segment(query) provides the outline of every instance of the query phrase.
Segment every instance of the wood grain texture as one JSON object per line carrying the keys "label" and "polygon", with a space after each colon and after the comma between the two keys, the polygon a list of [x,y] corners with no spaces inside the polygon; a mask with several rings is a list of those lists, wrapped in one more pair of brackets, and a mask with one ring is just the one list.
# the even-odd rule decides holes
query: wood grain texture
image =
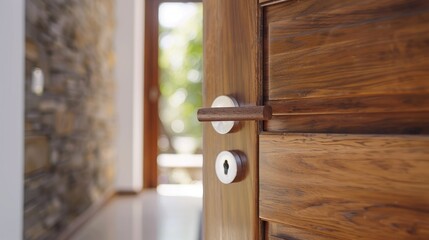
{"label": "wood grain texture", "polygon": [[270,100],[297,98],[344,96],[368,94],[429,93],[429,81],[425,81],[429,75],[429,39],[429,1],[411,0],[394,1],[390,0],[376,1],[347,1],[329,0],[322,2],[315,0],[312,1],[291,1],[271,6],[266,8],[265,42],[268,46],[267,60],[268,64],[267,69],[269,78],[267,82],[268,95]]}
{"label": "wood grain texture", "polygon": [[234,121],[255,120],[267,120],[271,119],[272,115],[272,111],[271,106],[249,106],[247,107],[222,107],[200,108],[197,112],[197,117],[199,121]]}
{"label": "wood grain texture", "polygon": [[[264,94],[265,104],[272,106],[274,115],[288,117],[274,117],[272,121],[265,124],[265,131],[345,133],[392,133],[418,134],[427,133],[429,106],[429,15],[429,1],[410,0],[350,1],[328,0],[322,2],[315,0],[300,1],[292,0],[264,7]],[[365,113],[359,126],[359,119],[349,119],[357,113]]]}
{"label": "wood grain texture", "polygon": [[287,225],[285,225],[273,222],[269,222],[268,225],[268,230],[269,228],[268,235],[268,239],[291,239],[296,240],[300,239],[311,240],[331,240],[332,238],[331,236],[327,236],[319,233],[309,232],[305,230]]}
{"label": "wood grain texture", "polygon": [[291,134],[282,135],[260,135],[260,215],[263,220],[276,222],[312,233],[331,237],[333,239],[429,239],[429,137],[424,136],[353,135]]}
{"label": "wood grain texture", "polygon": [[407,112],[403,113],[399,112],[397,113],[367,113],[363,114],[359,113],[355,114],[327,114],[305,115],[292,115],[274,116],[270,121],[264,121],[264,130],[271,132],[298,133],[337,133],[370,134],[429,134],[429,112]]}
{"label": "wood grain texture", "polygon": [[277,4],[283,2],[288,1],[290,0],[259,0],[260,6],[262,7],[274,4]]}
{"label": "wood grain texture", "polygon": [[[257,123],[252,121],[242,123],[240,131],[225,135],[216,134],[210,123],[203,124],[203,148],[204,160],[203,167],[204,203],[204,240],[215,240],[258,239],[259,233],[258,203],[257,199],[258,195],[257,128]],[[209,107],[215,98],[220,95],[228,95],[233,97],[241,104],[256,106],[260,104],[259,84],[258,37],[258,0],[251,1],[247,0],[204,0],[204,77],[203,86],[204,106]],[[245,178],[239,182],[226,185],[222,184],[217,178],[214,167],[217,154],[226,150],[236,150],[246,154],[246,169]]]}
{"label": "wood grain texture", "polygon": [[315,98],[295,99],[267,101],[266,105],[272,106],[272,114],[277,116],[282,115],[306,115],[327,114],[372,113],[384,113],[407,112],[415,112],[422,111],[429,112],[429,94],[415,94],[401,95],[378,95],[342,97],[336,98],[337,97]]}
{"label": "wood grain texture", "polygon": [[266,238],[269,240],[283,240],[285,239],[274,236],[271,235]]}

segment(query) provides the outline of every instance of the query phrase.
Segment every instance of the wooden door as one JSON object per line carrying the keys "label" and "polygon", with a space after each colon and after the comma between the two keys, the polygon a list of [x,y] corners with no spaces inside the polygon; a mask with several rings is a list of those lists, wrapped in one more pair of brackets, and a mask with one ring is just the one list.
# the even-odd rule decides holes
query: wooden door
{"label": "wooden door", "polygon": [[[225,135],[216,134],[209,123],[204,125],[204,235],[206,239],[429,239],[429,108],[429,0],[368,0],[354,1],[332,0],[292,0],[286,1],[252,0],[204,0],[205,62],[204,106],[209,107],[214,98],[220,95],[234,96],[241,106],[270,105],[273,110],[273,119],[264,122],[242,121],[238,131]],[[225,150],[237,150],[246,155],[246,172],[244,180],[226,186],[218,181],[214,169],[216,154]]]}

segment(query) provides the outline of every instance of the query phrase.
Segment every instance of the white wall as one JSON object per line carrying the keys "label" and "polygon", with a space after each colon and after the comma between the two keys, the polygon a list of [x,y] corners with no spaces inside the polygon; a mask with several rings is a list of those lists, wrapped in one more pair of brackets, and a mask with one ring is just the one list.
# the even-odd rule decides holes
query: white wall
{"label": "white wall", "polygon": [[118,118],[117,153],[118,154],[116,188],[119,191],[140,191],[142,187],[142,160],[143,132],[142,128],[143,116],[143,45],[144,19],[143,15],[144,11],[144,0],[118,0],[116,3],[116,35],[115,39],[116,61],[117,98],[116,103]]}
{"label": "white wall", "polygon": [[0,149],[0,187],[1,191],[0,204],[0,239],[4,239],[13,240],[22,238],[23,208],[23,145],[24,137],[23,133],[24,119],[23,115],[24,113],[24,0],[0,0],[0,31],[1,35],[0,42]]}

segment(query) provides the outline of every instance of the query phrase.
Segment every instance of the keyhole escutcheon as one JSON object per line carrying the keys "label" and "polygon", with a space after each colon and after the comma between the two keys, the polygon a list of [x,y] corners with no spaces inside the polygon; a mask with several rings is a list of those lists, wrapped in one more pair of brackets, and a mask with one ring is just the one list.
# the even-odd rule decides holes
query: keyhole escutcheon
{"label": "keyhole escutcheon", "polygon": [[215,168],[216,176],[218,177],[219,181],[225,184],[231,184],[229,183],[240,181],[243,175],[243,171],[244,165],[241,158],[239,153],[233,150],[231,151],[224,151],[220,152],[216,158],[215,164]]}
{"label": "keyhole escutcheon", "polygon": [[227,175],[228,174],[229,166],[228,162],[229,161],[225,160],[223,165],[224,169],[224,174]]}

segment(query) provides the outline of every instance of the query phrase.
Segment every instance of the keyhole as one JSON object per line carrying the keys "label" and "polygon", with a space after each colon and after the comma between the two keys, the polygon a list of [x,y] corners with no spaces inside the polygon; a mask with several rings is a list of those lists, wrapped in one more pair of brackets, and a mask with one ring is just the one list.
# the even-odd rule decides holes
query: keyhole
{"label": "keyhole", "polygon": [[227,175],[228,174],[229,166],[228,162],[229,161],[225,160],[223,165],[224,169],[224,174]]}

